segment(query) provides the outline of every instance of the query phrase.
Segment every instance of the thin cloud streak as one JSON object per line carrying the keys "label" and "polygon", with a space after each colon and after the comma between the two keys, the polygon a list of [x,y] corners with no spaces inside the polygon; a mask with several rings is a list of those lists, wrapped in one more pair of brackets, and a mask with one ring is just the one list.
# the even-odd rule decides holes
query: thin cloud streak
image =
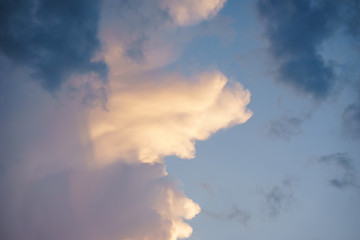
{"label": "thin cloud streak", "polygon": [[360,188],[360,186],[357,180],[357,174],[356,170],[355,161],[350,157],[348,153],[336,153],[334,154],[328,155],[320,157],[318,160],[319,163],[331,165],[335,166],[338,170],[339,174],[336,174],[339,176],[332,177],[332,179],[328,182],[334,187],[340,189],[344,189],[352,187],[359,188]]}

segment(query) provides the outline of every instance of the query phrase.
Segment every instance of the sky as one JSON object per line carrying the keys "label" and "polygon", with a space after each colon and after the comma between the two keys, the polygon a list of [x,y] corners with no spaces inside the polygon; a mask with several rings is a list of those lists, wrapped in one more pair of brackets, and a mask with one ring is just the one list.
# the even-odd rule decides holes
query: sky
{"label": "sky", "polygon": [[179,239],[202,240],[319,240],[360,240],[360,0],[76,0],[0,0],[0,239],[19,240],[174,240]]}

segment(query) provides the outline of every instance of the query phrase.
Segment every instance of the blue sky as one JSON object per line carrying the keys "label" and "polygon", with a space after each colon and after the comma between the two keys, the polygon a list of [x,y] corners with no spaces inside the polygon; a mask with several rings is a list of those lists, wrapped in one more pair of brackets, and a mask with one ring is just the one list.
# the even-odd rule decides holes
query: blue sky
{"label": "blue sky", "polygon": [[316,240],[359,239],[360,205],[359,155],[360,123],[360,53],[360,2],[356,0],[343,1],[215,0],[203,1],[187,0],[183,1],[171,0],[132,1],[100,0],[71,2],[19,0],[15,4],[10,1],[1,1],[0,69],[2,76],[0,83],[0,196],[0,239],[56,239],[60,240],[83,239],[125,239],[172,240],[186,238],[195,240],[240,239],[303,239]]}

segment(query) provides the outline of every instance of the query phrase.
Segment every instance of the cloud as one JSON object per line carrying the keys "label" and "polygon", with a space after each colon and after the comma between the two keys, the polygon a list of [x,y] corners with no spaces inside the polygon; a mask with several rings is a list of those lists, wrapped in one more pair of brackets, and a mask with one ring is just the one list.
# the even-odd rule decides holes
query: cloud
{"label": "cloud", "polygon": [[25,84],[26,78],[20,86],[17,81],[10,81],[6,86],[12,100],[0,106],[1,112],[6,114],[2,119],[0,142],[1,142],[1,162],[9,163],[0,176],[0,194],[2,198],[0,205],[0,239],[64,239],[73,240],[125,239],[173,240],[191,235],[192,229],[184,220],[193,218],[200,210],[199,206],[184,195],[167,175],[164,164],[139,164],[130,165],[119,163],[100,168],[93,168],[89,163],[92,157],[91,145],[87,125],[87,107],[81,104],[76,104],[66,99],[54,99],[43,91],[35,83]]}
{"label": "cloud", "polygon": [[360,102],[356,102],[358,103],[353,103],[348,105],[345,109],[342,116],[342,130],[344,135],[351,138],[356,139],[360,139]]}
{"label": "cloud", "polygon": [[153,35],[160,34],[160,29],[163,30],[165,25],[171,20],[166,11],[160,8],[160,0],[152,0],[146,1],[138,0],[128,1],[104,0],[102,6],[102,17],[100,21],[100,36],[106,43],[106,48],[109,53],[115,50],[111,48],[115,45],[117,48],[122,47],[124,56],[125,56],[138,63],[141,65],[146,57],[150,42]]}
{"label": "cloud", "polygon": [[357,176],[356,172],[355,163],[353,159],[346,153],[336,153],[331,155],[323,156],[318,160],[319,163],[328,164],[335,166],[336,166],[339,172],[336,177],[334,177],[329,181],[332,186],[337,188],[339,189],[343,189],[351,187],[359,188],[359,185],[357,181]]}
{"label": "cloud", "polygon": [[[2,84],[3,97],[8,101],[0,101],[1,122],[0,133],[1,163],[5,162],[5,170],[0,176],[0,194],[2,198],[0,205],[0,239],[67,239],[71,240],[126,239],[172,240],[189,237],[193,230],[186,222],[200,212],[200,207],[179,190],[175,182],[168,177],[161,157],[170,154],[186,157],[192,157],[194,152],[194,141],[207,138],[217,130],[244,122],[252,115],[246,108],[250,95],[240,84],[228,82],[227,78],[218,71],[200,74],[189,79],[178,75],[170,75],[162,79],[153,79],[149,78],[125,81],[112,82],[112,91],[107,110],[99,108],[91,108],[61,95],[55,99],[41,89],[36,83],[21,77],[24,73],[9,74]],[[242,219],[236,211],[227,217]],[[113,150],[110,157],[101,150]],[[98,144],[108,144],[108,148],[102,149]],[[99,165],[92,165],[94,158]]]}
{"label": "cloud", "polygon": [[251,214],[249,211],[240,209],[238,208],[239,207],[233,206],[229,213],[216,213],[203,209],[202,212],[203,213],[207,216],[217,219],[222,220],[232,221],[234,220],[245,226],[247,226],[248,223],[251,218]]}
{"label": "cloud", "polygon": [[18,65],[30,68],[34,79],[41,82],[42,86],[48,90],[53,92],[57,90],[73,75],[78,75],[92,73],[96,73],[105,83],[107,76],[107,66],[103,60],[94,60],[96,53],[100,50],[101,46],[100,41],[97,36],[100,6],[100,0],[59,1],[55,0],[19,0],[11,1],[5,0],[0,3],[0,26],[1,30],[0,39],[0,52],[2,53]]}
{"label": "cloud", "polygon": [[[175,5],[160,6],[161,1],[119,1],[105,0],[102,4],[100,20],[100,1],[57,2],[53,1],[19,1],[13,3],[8,1],[0,11],[7,11],[0,15],[1,23],[6,29],[0,37],[0,47],[4,54],[0,56],[0,62],[6,59],[0,68],[6,68],[0,91],[0,156],[2,171],[0,175],[0,239],[52,239],[83,240],[124,239],[173,240],[190,237],[193,229],[187,222],[200,212],[200,206],[186,196],[167,173],[162,157],[172,154],[184,158],[195,157],[195,140],[204,140],[220,129],[246,122],[252,114],[246,107],[250,100],[250,93],[238,83],[230,81],[219,71],[210,71],[191,77],[168,73],[158,70],[176,59],[180,41],[169,11]],[[222,6],[215,5],[225,1],[197,3],[188,1],[184,3],[190,14],[187,25],[213,17]],[[55,99],[29,78],[26,68],[31,69],[32,77],[40,80],[43,86],[52,93],[62,87]],[[107,104],[102,107],[82,103],[100,97]],[[106,80],[108,67],[109,65],[108,88],[99,79]],[[236,210],[229,218],[238,218]],[[193,8],[192,3],[205,9]],[[104,47],[102,50],[98,34]],[[12,64],[20,64],[20,69]]]}
{"label": "cloud", "polygon": [[357,85],[353,87],[353,90],[355,90],[357,95],[357,100],[347,106],[344,111],[342,115],[342,134],[346,137],[351,138],[349,139],[359,140],[360,138],[360,93],[359,95],[360,87],[360,75],[358,81],[354,84]]}
{"label": "cloud", "polygon": [[198,185],[203,189],[205,190],[209,193],[212,194],[213,193],[213,189],[210,184],[204,183],[206,182],[202,182]]}
{"label": "cloud", "polygon": [[[193,230],[183,219],[191,219],[200,211],[200,207],[189,199],[170,182],[164,179],[164,165],[145,165],[131,166],[120,164],[116,164],[101,170],[66,170],[36,178],[29,182],[22,182],[18,184],[8,184],[15,189],[11,190],[5,187],[0,188],[3,197],[0,208],[1,214],[0,218],[1,226],[0,235],[2,239],[50,239],[91,239],[134,239],[165,240],[189,237]],[[11,202],[17,197],[16,192],[22,186],[27,186],[21,194],[22,198],[17,203]],[[19,182],[19,176],[16,181]]]}
{"label": "cloud", "polygon": [[227,0],[185,0],[181,1],[177,0],[163,0],[162,3],[163,7],[167,10],[169,14],[177,25],[181,26],[192,25],[204,20],[208,19],[216,15],[223,7]]}
{"label": "cloud", "polygon": [[213,133],[223,128],[246,122],[253,115],[246,107],[250,100],[250,93],[239,84],[235,82],[228,84],[228,79],[218,71],[206,72],[193,77],[189,80],[181,76],[170,76],[161,81],[153,82],[148,81],[127,86],[112,86],[112,97],[109,101],[108,106],[109,111],[95,111],[90,114],[90,125],[91,137],[94,144],[94,152],[98,164],[106,164],[115,161],[133,162],[134,160],[148,163],[161,162],[163,156],[173,155],[183,158],[193,158],[195,153],[195,140],[205,140]]}
{"label": "cloud", "polygon": [[296,117],[283,117],[285,118],[278,119],[274,119],[270,121],[270,126],[268,132],[269,135],[285,139],[286,140],[290,140],[290,137],[301,133],[301,126],[303,122],[303,119]]}
{"label": "cloud", "polygon": [[[106,47],[104,51],[104,56],[110,70],[109,80],[115,78],[114,81],[121,79],[127,80],[135,75],[148,74],[160,70],[179,59],[182,51],[187,43],[197,37],[205,35],[215,35],[222,39],[232,39],[234,32],[230,25],[231,21],[227,18],[218,18],[196,26],[178,26],[169,14],[169,8],[165,7],[163,0],[153,0],[143,1],[139,0],[129,1],[105,0],[102,5],[102,17],[100,23],[100,36]],[[174,1],[174,4],[185,4],[188,9],[194,9],[196,5],[209,3],[212,1],[206,1],[202,3],[198,1]],[[171,0],[167,5],[171,6]]]}
{"label": "cloud", "polygon": [[269,191],[261,192],[264,196],[264,212],[271,218],[275,218],[279,217],[281,213],[285,212],[290,208],[294,201],[294,196],[291,188],[292,182],[290,179],[285,179],[282,183],[282,184],[277,186],[273,186]]}
{"label": "cloud", "polygon": [[311,95],[317,99],[322,99],[328,96],[334,88],[336,78],[333,67],[323,59],[319,49],[324,41],[331,37],[335,30],[340,26],[344,25],[349,28],[349,32],[354,36],[355,31],[353,22],[356,21],[356,15],[351,6],[357,1],[312,1],[308,0],[304,1],[299,1],[293,0],[284,2],[276,0],[259,0],[257,3],[257,9],[259,14],[265,25],[265,32],[270,44],[270,53],[279,64],[278,73],[279,81],[289,85],[301,92]]}

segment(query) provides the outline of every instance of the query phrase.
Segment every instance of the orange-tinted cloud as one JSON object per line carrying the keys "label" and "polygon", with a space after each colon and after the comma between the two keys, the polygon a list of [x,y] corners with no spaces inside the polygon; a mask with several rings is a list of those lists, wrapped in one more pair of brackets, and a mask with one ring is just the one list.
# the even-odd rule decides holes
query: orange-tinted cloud
{"label": "orange-tinted cloud", "polygon": [[90,133],[93,143],[95,157],[98,164],[108,164],[112,162],[119,161],[130,163],[135,162],[151,163],[160,162],[163,156],[175,155],[181,158],[193,158],[195,154],[194,144],[196,140],[206,140],[212,133],[229,126],[246,122],[252,114],[246,107],[250,100],[250,93],[238,83],[228,84],[228,79],[218,71],[201,73],[190,80],[180,76],[172,76],[162,81],[143,82],[126,86],[112,86],[112,94],[108,106],[109,111],[96,110],[90,113]]}

